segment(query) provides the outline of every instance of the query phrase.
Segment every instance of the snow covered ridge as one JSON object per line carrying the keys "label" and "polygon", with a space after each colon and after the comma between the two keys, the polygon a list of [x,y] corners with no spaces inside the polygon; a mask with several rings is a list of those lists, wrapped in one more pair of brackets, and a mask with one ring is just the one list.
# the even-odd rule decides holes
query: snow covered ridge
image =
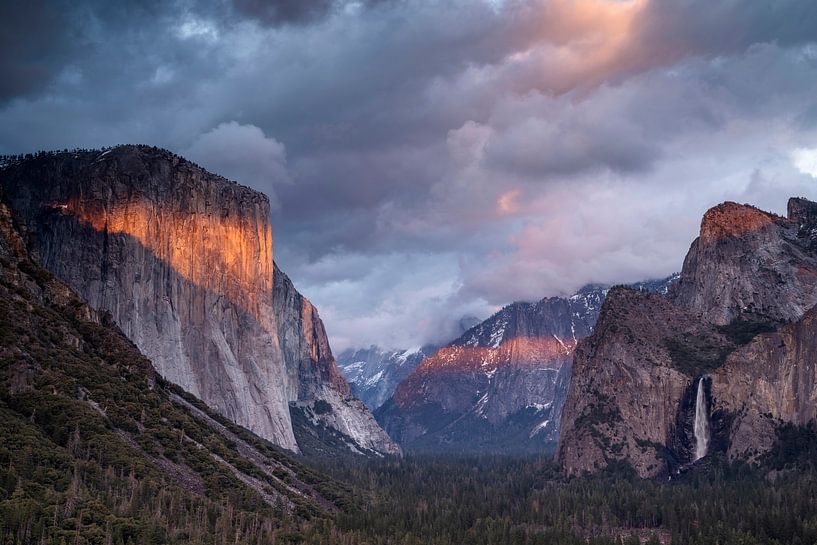
{"label": "snow covered ridge", "polygon": [[392,394],[397,384],[407,376],[428,356],[435,352],[436,346],[418,346],[400,350],[387,350],[372,345],[367,349],[347,350],[337,356],[337,363],[339,368],[349,382],[352,392],[373,411],[384,403]]}

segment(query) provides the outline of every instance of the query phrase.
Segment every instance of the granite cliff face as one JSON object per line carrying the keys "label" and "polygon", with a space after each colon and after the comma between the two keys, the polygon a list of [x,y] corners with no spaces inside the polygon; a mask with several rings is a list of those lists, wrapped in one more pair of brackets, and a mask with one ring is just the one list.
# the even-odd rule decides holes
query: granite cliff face
{"label": "granite cliff face", "polygon": [[[4,506],[36,506],[35,514],[20,523],[30,527],[36,515],[39,540],[59,542],[64,538],[64,520],[82,512],[94,514],[94,520],[114,520],[131,525],[129,540],[148,541],[157,534],[148,528],[189,525],[184,535],[193,542],[205,541],[224,529],[225,522],[233,527],[222,535],[233,537],[242,521],[269,515],[281,508],[298,521],[338,509],[320,490],[325,490],[326,477],[319,476],[285,452],[219,416],[188,393],[160,378],[152,365],[114,323],[109,313],[90,308],[70,287],[31,259],[24,239],[0,190],[0,359],[0,440],[9,467],[26,467],[34,461],[38,470],[17,472],[14,496],[4,497]],[[136,487],[144,491],[159,489],[190,508],[191,519],[183,522],[179,511],[124,504],[121,499]],[[65,485],[72,480],[72,468],[80,468],[89,478],[82,480],[81,491]],[[103,532],[83,529],[89,540],[80,537],[80,524],[76,525],[76,541],[89,542],[102,539]],[[274,540],[273,527],[268,527],[266,541]],[[115,541],[108,522],[108,541]],[[209,512],[205,518],[191,514]]]}
{"label": "granite cliff face", "polygon": [[817,419],[817,307],[813,307],[799,320],[776,331],[758,335],[748,344],[729,355],[724,365],[711,375],[711,394],[713,415],[728,415],[730,419],[730,440],[727,447],[727,454],[730,459],[745,458],[751,459],[771,448],[776,440],[775,428],[782,422],[803,426]]}
{"label": "granite cliff face", "polygon": [[[688,448],[680,449],[671,461],[666,460],[665,448],[675,436],[691,431],[678,423],[679,410],[690,395],[693,377],[720,364],[724,354],[734,347],[731,341],[690,314],[679,309],[662,295],[615,287],[604,302],[600,318],[592,335],[580,342],[575,352],[572,380],[562,414],[559,456],[568,473],[574,474],[601,469],[615,462],[628,461],[644,478],[667,471],[669,463],[680,464],[693,456]],[[691,434],[684,445],[692,445]]]}
{"label": "granite cliff face", "polygon": [[817,257],[814,251],[814,234],[807,225],[813,224],[814,204],[802,199],[793,199],[790,203],[790,218],[783,218],[749,206],[726,202],[707,211],[702,221],[700,236],[692,245],[685,261],[681,277],[671,297],[677,305],[716,325],[726,325],[736,319],[782,323],[798,319],[807,310],[817,303]]}
{"label": "granite cliff face", "polygon": [[[296,290],[290,279],[275,266],[273,302],[285,367],[287,399],[293,411],[300,411],[298,422],[307,422],[334,430],[351,439],[345,443],[350,450],[388,454],[399,454],[400,450],[377,423],[368,408],[351,393],[349,385],[341,373],[332,354],[324,326],[315,307]],[[310,425],[300,430],[296,427],[296,438],[303,434],[315,434]]]}
{"label": "granite cliff face", "polygon": [[[122,146],[110,150],[47,154],[11,165],[0,171],[0,179],[15,213],[21,218],[33,256],[73,288],[94,308],[109,311],[121,329],[153,363],[160,374],[203,400],[223,415],[283,447],[298,451],[290,415],[289,401],[304,400],[320,386],[339,390],[340,398],[349,393],[334,364],[316,311],[293,290],[277,304],[273,293],[276,287],[268,200],[264,195],[212,174],[164,150],[142,146]],[[317,373],[306,381],[310,369]],[[282,343],[280,333],[288,336]]]}
{"label": "granite cliff face", "polygon": [[640,476],[648,477],[682,469],[694,462],[696,395],[699,387],[703,389],[704,410],[710,432],[708,452],[726,452],[730,458],[752,457],[769,449],[776,439],[776,428],[783,423],[803,425],[815,418],[815,369],[812,352],[817,334],[812,307],[817,303],[817,254],[814,243],[817,205],[802,199],[791,199],[787,219],[751,207],[727,202],[708,211],[703,219],[700,236],[692,245],[678,282],[664,298],[624,289],[613,290],[606,300],[595,332],[576,347],[573,376],[562,417],[558,456],[568,474],[591,472],[622,462],[631,465]]}

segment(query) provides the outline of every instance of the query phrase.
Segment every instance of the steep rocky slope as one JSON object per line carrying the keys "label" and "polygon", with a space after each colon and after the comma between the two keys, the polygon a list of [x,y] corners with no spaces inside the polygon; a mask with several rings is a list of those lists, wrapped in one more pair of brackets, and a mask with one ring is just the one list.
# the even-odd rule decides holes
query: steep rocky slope
{"label": "steep rocky slope", "polygon": [[[341,373],[332,354],[324,326],[315,307],[296,290],[290,279],[275,266],[273,299],[274,313],[277,319],[279,339],[283,353],[286,373],[286,393],[291,410],[299,413],[294,420],[296,437],[301,448],[307,449],[307,445],[315,445],[310,439],[320,438],[320,430],[314,428],[326,428],[325,432],[335,431],[341,433],[335,439],[351,451],[391,454],[397,454],[401,451],[377,423],[368,408],[351,393],[349,385]],[[317,450],[322,450],[319,440]]]}
{"label": "steep rocky slope", "polygon": [[[299,450],[291,422],[289,402],[314,403],[324,398],[308,395],[337,390],[339,432],[367,441],[363,446],[393,452],[395,447],[383,437],[370,438],[371,416],[362,405],[346,401],[348,393],[330,354],[317,314],[292,288],[277,305],[274,294],[278,276],[274,270],[268,199],[263,195],[210,173],[167,151],[141,146],[121,146],[110,150],[44,154],[9,165],[0,172],[0,179],[14,211],[21,218],[27,242],[35,259],[75,289],[94,308],[110,312],[115,322],[151,361],[162,376],[186,389],[231,420],[288,449]],[[279,328],[288,334],[286,342],[279,340]],[[304,381],[303,388],[294,386],[293,380]],[[356,422],[364,422],[368,427],[359,430]]]}
{"label": "steep rocky slope", "polygon": [[341,353],[338,357],[338,366],[349,382],[353,394],[360,399],[373,411],[380,407],[384,402],[390,398],[398,384],[417,368],[422,361],[436,351],[437,347],[429,345],[403,350],[384,350],[376,346],[363,349],[349,349]]}
{"label": "steep rocky slope", "polygon": [[692,315],[679,309],[664,297],[621,287],[612,289],[603,305],[600,318],[592,335],[580,342],[575,352],[572,380],[562,414],[559,455],[570,474],[600,469],[616,461],[627,460],[645,477],[666,471],[670,462],[692,461],[689,448],[678,449],[673,460],[667,461],[665,448],[673,437],[682,437],[681,445],[688,447],[693,444],[690,426],[678,426],[678,419],[691,425],[690,410],[692,378],[721,364],[725,356],[734,346],[728,338],[702,323]]}
{"label": "steep rocky slope", "polygon": [[275,542],[277,532],[337,509],[330,499],[342,499],[344,488],[298,463],[281,449],[211,411],[196,398],[160,378],[150,363],[113,323],[111,314],[90,309],[69,287],[30,259],[7,206],[0,200],[0,454],[3,534],[14,542],[111,542],[200,543],[240,539],[249,542]]}
{"label": "steep rocky slope", "polygon": [[[708,211],[702,220],[700,236],[692,245],[678,282],[664,298],[617,288],[606,300],[595,333],[578,345],[574,362],[574,373],[565,404],[558,454],[565,470],[574,474],[590,472],[622,462],[631,465],[640,476],[654,476],[682,469],[697,460],[696,446],[702,445],[705,453],[726,452],[731,459],[754,456],[771,448],[780,424],[804,425],[815,417],[815,370],[812,353],[816,331],[812,308],[817,301],[817,250],[815,243],[817,205],[803,199],[791,199],[787,219],[748,206],[727,202]],[[695,421],[698,412],[705,425],[696,430]]]}
{"label": "steep rocky slope", "polygon": [[810,226],[814,221],[814,203],[801,199],[792,199],[789,204],[789,218],[783,218],[750,206],[727,202],[708,210],[702,221],[700,236],[693,242],[685,260],[680,279],[671,299],[679,306],[714,324],[725,325],[736,319],[782,323],[798,319],[807,310],[817,303],[817,254],[813,245],[815,235]]}
{"label": "steep rocky slope", "polygon": [[[499,451],[541,450],[551,447],[557,438],[563,401],[570,381],[572,354],[578,340],[588,335],[594,326],[607,290],[601,286],[588,286],[569,298],[548,298],[535,303],[515,303],[504,308],[428,358],[398,386],[392,398],[375,413],[378,420],[394,439],[405,447],[424,450]],[[665,291],[672,278],[642,286]]]}
{"label": "steep rocky slope", "polygon": [[729,355],[723,366],[711,375],[712,414],[728,418],[730,424],[727,454],[730,459],[751,458],[770,449],[776,440],[776,427],[782,422],[803,426],[817,419],[817,307],[813,307],[801,319],[774,332],[760,334],[748,344]]}

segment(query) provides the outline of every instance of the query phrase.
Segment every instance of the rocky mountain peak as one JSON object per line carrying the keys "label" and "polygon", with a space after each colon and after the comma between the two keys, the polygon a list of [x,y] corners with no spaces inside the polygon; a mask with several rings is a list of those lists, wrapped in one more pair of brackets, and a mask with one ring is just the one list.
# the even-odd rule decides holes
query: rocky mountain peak
{"label": "rocky mountain peak", "polygon": [[[814,394],[815,310],[817,303],[817,250],[812,243],[816,204],[804,199],[790,199],[787,219],[744,205],[725,203],[710,209],[702,220],[701,236],[692,243],[679,280],[664,297],[621,288],[609,291],[594,333],[577,345],[560,434],[559,456],[567,473],[592,472],[624,461],[641,476],[649,477],[682,471],[696,462],[708,452],[725,452],[730,459],[755,457],[769,449],[776,439],[776,429],[783,424],[803,425],[817,418],[817,401]],[[703,444],[699,431],[706,428]]]}
{"label": "rocky mountain peak", "polygon": [[[426,359],[398,385],[392,397],[375,413],[378,420],[402,445],[417,449],[478,451],[483,450],[518,451],[528,449],[539,451],[552,447],[558,433],[562,405],[570,379],[574,348],[578,340],[590,334],[608,291],[607,286],[587,285],[570,297],[549,297],[533,303],[519,302],[508,305]],[[643,289],[664,291],[675,277],[643,284]]]}
{"label": "rocky mountain peak", "polygon": [[357,349],[347,349],[338,356],[338,365],[350,384],[352,392],[373,410],[377,409],[388,399],[392,396],[397,385],[418,367],[424,359],[434,353],[438,347],[433,345],[417,346],[405,349],[393,350],[387,350],[373,345],[367,348]]}
{"label": "rocky mountain peak", "polygon": [[755,207],[731,202],[725,202],[710,209],[704,214],[700,231],[700,239],[702,243],[711,244],[727,238],[740,237],[749,233],[757,232],[769,225],[773,224],[778,217],[770,213],[762,211]]}
{"label": "rocky mountain peak", "polygon": [[692,244],[684,262],[679,282],[670,292],[670,297],[680,306],[717,325],[725,325],[737,320],[763,321],[780,323],[796,319],[817,302],[817,292],[814,288],[817,277],[817,254],[809,224],[814,204],[801,198],[790,201],[790,220],[746,205],[725,202],[707,211],[702,222],[701,235]]}
{"label": "rocky mountain peak", "polygon": [[817,225],[817,203],[801,197],[793,197],[788,200],[787,207],[787,214],[789,219],[796,222],[802,226],[812,226]]}
{"label": "rocky mountain peak", "polygon": [[793,198],[788,199],[788,218],[799,226],[798,237],[802,243],[808,247],[813,252],[817,253],[817,203],[811,201],[803,198]]}

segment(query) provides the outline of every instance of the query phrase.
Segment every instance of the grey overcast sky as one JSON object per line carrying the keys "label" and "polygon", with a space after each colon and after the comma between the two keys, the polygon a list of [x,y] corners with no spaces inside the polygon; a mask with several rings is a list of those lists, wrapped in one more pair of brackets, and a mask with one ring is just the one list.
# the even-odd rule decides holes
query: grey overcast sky
{"label": "grey overcast sky", "polygon": [[165,147],[271,196],[276,260],[321,311],[335,349],[373,344],[396,348],[449,338],[463,315],[484,317],[508,302],[569,293],[589,282],[616,283],[662,276],[677,270],[707,208],[724,200],[752,203],[782,214],[788,195],[817,196],[817,2],[810,0],[492,0],[407,1],[373,0],[70,1],[0,1],[0,153],[142,142]]}

